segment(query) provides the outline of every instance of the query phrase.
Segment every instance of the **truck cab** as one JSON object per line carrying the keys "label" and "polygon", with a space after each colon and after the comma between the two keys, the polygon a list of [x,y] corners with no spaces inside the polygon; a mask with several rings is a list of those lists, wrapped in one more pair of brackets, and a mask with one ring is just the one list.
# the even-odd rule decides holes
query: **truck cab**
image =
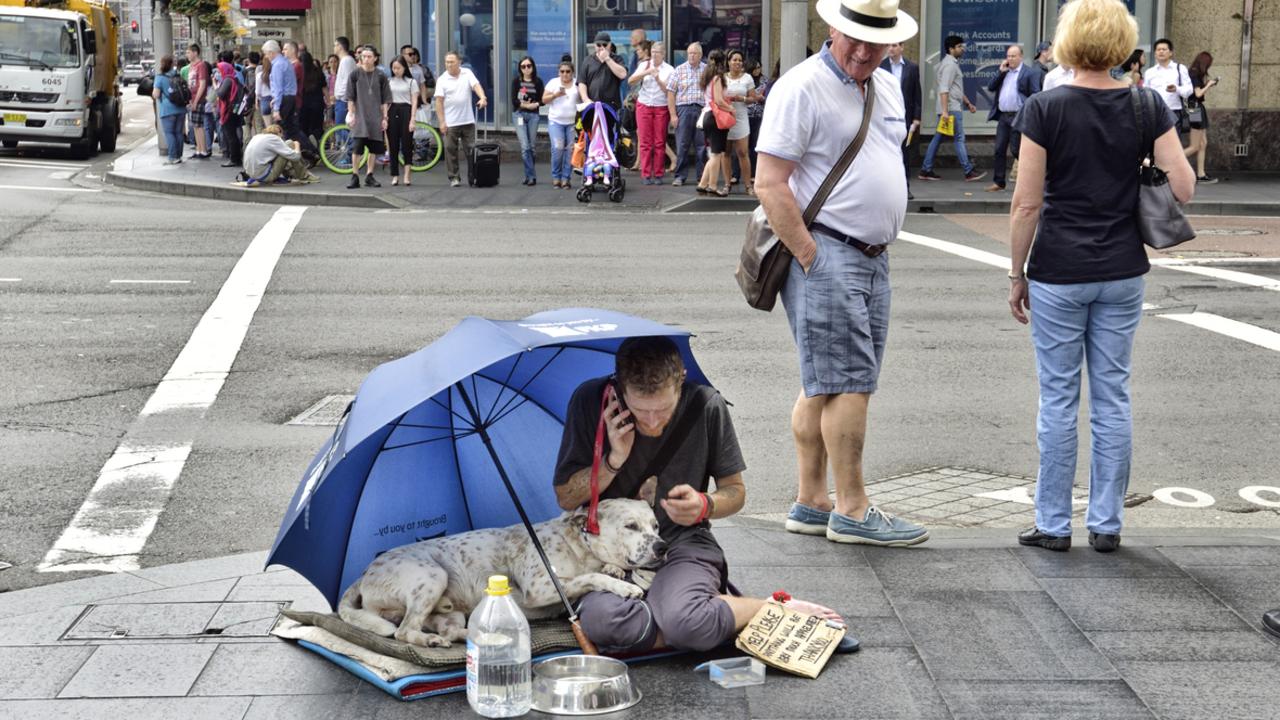
{"label": "truck cab", "polygon": [[87,158],[99,149],[113,152],[120,127],[121,110],[116,47],[115,18],[100,0],[69,0],[60,3],[41,0],[0,0],[0,142],[11,149],[21,141],[70,144],[77,158]]}

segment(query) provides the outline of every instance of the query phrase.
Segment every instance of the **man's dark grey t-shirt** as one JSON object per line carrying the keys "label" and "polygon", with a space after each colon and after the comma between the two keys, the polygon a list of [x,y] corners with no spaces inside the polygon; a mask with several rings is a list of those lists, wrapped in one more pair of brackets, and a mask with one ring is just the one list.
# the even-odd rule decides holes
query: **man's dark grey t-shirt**
{"label": "man's dark grey t-shirt", "polygon": [[352,72],[348,81],[347,96],[346,101],[355,102],[358,115],[355,128],[350,132],[353,137],[382,141],[383,133],[381,122],[383,117],[381,106],[392,102],[391,93],[388,78],[378,71],[366,72],[360,67]]}
{"label": "man's dark grey t-shirt", "polygon": [[[670,461],[658,475],[656,499],[665,499],[672,488],[685,483],[702,492],[708,492],[710,478],[723,478],[742,472],[746,468],[725,401],[715,389],[685,381],[676,412],[660,437],[647,437],[636,432],[632,451],[616,478],[601,494],[601,498],[636,498],[645,478],[641,476],[696,394],[707,398],[702,417],[694,423],[685,441],[677,448]],[[567,409],[565,427],[554,478],[555,485],[565,484],[574,473],[592,466],[595,437],[603,390],[608,378],[598,378],[584,383],[575,391]],[[708,521],[693,527],[680,526],[671,521],[659,503],[654,509],[660,525],[660,534],[669,545],[689,541],[715,544]],[[606,435],[603,452],[607,458],[610,446]]]}

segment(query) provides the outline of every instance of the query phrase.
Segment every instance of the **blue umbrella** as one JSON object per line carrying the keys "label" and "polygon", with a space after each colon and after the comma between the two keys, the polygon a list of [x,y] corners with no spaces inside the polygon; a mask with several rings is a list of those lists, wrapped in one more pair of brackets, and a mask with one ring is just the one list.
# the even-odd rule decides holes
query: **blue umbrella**
{"label": "blue umbrella", "polygon": [[531,525],[560,515],[553,487],[553,475],[569,398],[582,381],[614,372],[614,354],[626,337],[669,336],[681,350],[690,381],[709,384],[690,352],[689,332],[613,311],[573,307],[540,313],[518,321],[496,321],[470,316],[431,345],[411,355],[379,366],[367,377],[331,437],[314,457],[293,497],[266,563],[291,567],[313,584],[335,608],[341,594],[380,552],[421,540],[475,529],[525,524],[550,572],[550,567]]}

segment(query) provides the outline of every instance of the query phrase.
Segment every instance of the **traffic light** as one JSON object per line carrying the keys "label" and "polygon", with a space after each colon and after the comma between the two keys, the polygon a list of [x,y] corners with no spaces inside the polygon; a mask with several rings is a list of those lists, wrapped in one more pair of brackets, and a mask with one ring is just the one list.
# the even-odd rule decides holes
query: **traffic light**
{"label": "traffic light", "polygon": [[139,24],[137,20],[131,20],[131,33],[135,33],[139,32]]}

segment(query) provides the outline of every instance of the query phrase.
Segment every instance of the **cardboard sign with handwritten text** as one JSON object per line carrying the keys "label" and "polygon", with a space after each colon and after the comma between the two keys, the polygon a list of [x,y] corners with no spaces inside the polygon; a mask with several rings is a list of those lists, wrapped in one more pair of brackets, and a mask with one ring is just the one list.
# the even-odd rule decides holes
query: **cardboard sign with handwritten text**
{"label": "cardboard sign with handwritten text", "polygon": [[738,636],[736,646],[741,650],[780,670],[812,679],[819,675],[847,631],[845,626],[829,622],[818,616],[801,613],[785,607],[778,602],[770,601],[762,607]]}

